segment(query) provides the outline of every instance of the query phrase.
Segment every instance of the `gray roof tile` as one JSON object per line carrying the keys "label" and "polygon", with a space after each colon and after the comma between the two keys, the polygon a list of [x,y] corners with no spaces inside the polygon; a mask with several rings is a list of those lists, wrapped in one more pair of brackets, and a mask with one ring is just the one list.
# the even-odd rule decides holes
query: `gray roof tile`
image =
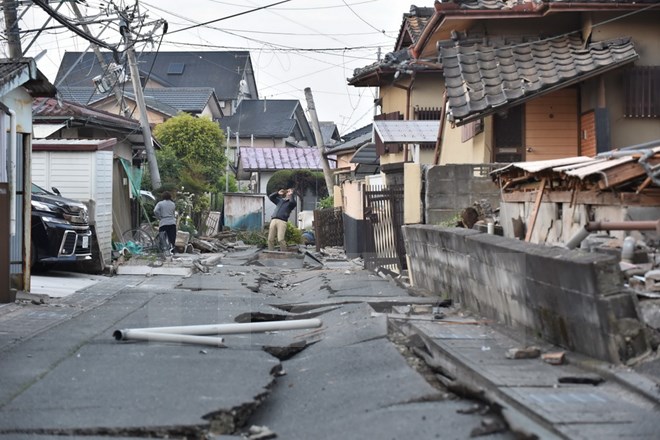
{"label": "gray roof tile", "polygon": [[[168,115],[175,115],[180,111],[195,113],[202,112],[210,100],[215,98],[213,88],[207,87],[166,87],[162,88],[149,88],[144,90],[145,104],[154,109],[162,112]],[[58,92],[63,99],[83,105],[90,105],[103,99],[114,96],[112,93],[108,94],[104,94],[98,93],[93,87],[59,87]],[[131,87],[126,87],[123,91],[128,98],[134,99],[134,95]]]}
{"label": "gray roof tile", "polygon": [[[225,131],[229,126],[234,134],[237,130],[241,136],[269,137],[284,138],[291,136],[296,128],[296,121],[295,117],[300,105],[299,100],[243,100],[237,108],[235,114],[229,117],[225,117],[219,120],[221,127]],[[303,127],[304,131],[310,130],[306,118],[303,124],[307,124],[307,127]]]}
{"label": "gray roof tile", "polygon": [[248,147],[240,147],[240,165],[243,170],[248,171],[261,171],[284,170],[298,169],[321,170],[322,168],[319,150],[313,147],[297,148],[270,148]]}
{"label": "gray roof tile", "polygon": [[491,42],[461,44],[451,47],[441,43],[440,57],[444,67],[444,73],[451,118],[458,122],[465,122],[495,111],[503,106],[515,105],[522,99],[527,99],[559,84],[572,84],[590,76],[632,61],[638,56],[630,39],[619,39],[595,43],[584,48],[579,36],[563,36],[551,40],[527,42],[499,48]]}
{"label": "gray roof tile", "polygon": [[[180,52],[176,51],[172,52],[160,51],[162,52],[143,52],[137,56],[140,70],[144,72],[151,72],[151,77],[169,87],[213,87],[219,100],[237,99],[239,92],[240,82],[245,71],[252,69],[249,51]],[[93,52],[85,53],[77,64],[75,64],[82,52],[66,52],[63,57],[58,71],[55,83],[65,87],[92,87],[92,78],[103,73],[96,56]],[[184,64],[183,74],[168,74],[168,70],[173,63]],[[113,62],[112,54],[108,52],[102,52],[107,62]],[[73,67],[72,71],[65,77],[65,73]]]}

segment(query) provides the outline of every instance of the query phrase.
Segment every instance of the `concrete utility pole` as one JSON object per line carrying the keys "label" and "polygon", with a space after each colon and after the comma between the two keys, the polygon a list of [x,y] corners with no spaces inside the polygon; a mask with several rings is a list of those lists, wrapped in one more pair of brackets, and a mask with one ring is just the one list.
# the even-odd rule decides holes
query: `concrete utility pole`
{"label": "concrete utility pole", "polygon": [[332,196],[334,185],[333,176],[327,160],[324,154],[324,144],[320,127],[314,104],[311,88],[307,87],[304,90],[306,98],[315,138],[316,138],[316,146],[320,154],[321,161],[326,184],[329,196]]}
{"label": "concrete utility pole", "polygon": [[9,49],[10,59],[20,59],[22,56],[21,44],[19,30],[17,12],[17,8],[18,2],[15,0],[3,0],[3,6],[7,38],[7,42]]}
{"label": "concrete utility pole", "polygon": [[133,47],[133,41],[129,27],[129,23],[127,22],[120,28],[125,44],[127,57],[130,69],[130,73],[135,95],[136,104],[140,113],[140,119],[151,179],[153,188],[157,189],[161,187],[161,181],[150,127],[141,83],[135,53]]}
{"label": "concrete utility pole", "polygon": [[[130,117],[130,111],[127,106],[120,89],[115,83],[113,86],[113,91],[120,109],[121,114],[126,117]],[[108,70],[107,64],[103,55],[97,45],[92,43],[90,46],[92,47],[95,53],[103,72],[107,72]],[[82,23],[84,19],[80,10],[75,2],[71,2],[70,6],[75,14]],[[84,22],[81,26],[86,33],[91,35],[92,34],[88,26]]]}

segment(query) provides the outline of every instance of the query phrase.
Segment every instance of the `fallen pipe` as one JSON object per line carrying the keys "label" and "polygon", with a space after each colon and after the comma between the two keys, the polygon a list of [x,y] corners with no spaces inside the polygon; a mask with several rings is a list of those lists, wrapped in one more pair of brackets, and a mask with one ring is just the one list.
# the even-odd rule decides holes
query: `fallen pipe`
{"label": "fallen pipe", "polygon": [[117,330],[114,334],[129,331],[136,331],[154,333],[163,333],[183,335],[211,335],[234,334],[287,330],[304,329],[320,327],[322,323],[321,319],[314,318],[308,319],[277,321],[221,324],[181,326],[142,328],[121,330]]}
{"label": "fallen pipe", "polygon": [[162,342],[174,342],[196,344],[218,347],[225,347],[223,338],[219,337],[205,336],[200,336],[180,334],[175,334],[160,332],[153,332],[136,329],[125,329],[123,330],[117,330],[112,334],[116,340],[138,340]]}
{"label": "fallen pipe", "polygon": [[569,240],[565,245],[566,248],[573,249],[580,245],[580,244],[591,232],[600,231],[657,231],[660,235],[660,220],[655,221],[634,221],[612,222],[602,222],[598,221],[594,222],[589,222],[569,239]]}

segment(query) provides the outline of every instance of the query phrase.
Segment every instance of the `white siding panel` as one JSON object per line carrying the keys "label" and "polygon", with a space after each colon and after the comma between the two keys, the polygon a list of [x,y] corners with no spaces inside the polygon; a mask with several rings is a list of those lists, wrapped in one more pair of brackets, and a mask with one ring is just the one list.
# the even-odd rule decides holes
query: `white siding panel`
{"label": "white siding panel", "polygon": [[48,165],[50,152],[39,151],[41,152],[32,152],[31,168],[32,178],[32,182],[45,189],[50,190],[50,184],[49,167]]}
{"label": "white siding panel", "polygon": [[62,196],[86,202],[92,198],[92,190],[94,157],[95,153],[91,152],[50,152],[50,185],[58,188]]}
{"label": "white siding panel", "polygon": [[112,205],[113,151],[98,151],[96,155],[93,180],[94,185],[93,189],[92,198],[95,202],[95,227],[101,253],[104,259],[106,264],[110,264],[111,259],[112,241]]}

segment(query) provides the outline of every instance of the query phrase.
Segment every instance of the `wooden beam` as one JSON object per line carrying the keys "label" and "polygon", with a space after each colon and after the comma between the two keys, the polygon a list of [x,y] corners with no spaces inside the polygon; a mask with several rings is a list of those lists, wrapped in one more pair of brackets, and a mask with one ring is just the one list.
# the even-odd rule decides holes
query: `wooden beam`
{"label": "wooden beam", "polygon": [[606,189],[614,187],[626,182],[645,176],[647,171],[637,162],[629,162],[601,172],[603,176],[598,183],[599,189]]}
{"label": "wooden beam", "polygon": [[531,238],[535,224],[542,199],[544,190],[547,182],[546,178],[543,178],[540,183],[538,188],[535,202],[533,211],[530,219],[528,223],[527,233],[525,239],[525,241],[529,242]]}

